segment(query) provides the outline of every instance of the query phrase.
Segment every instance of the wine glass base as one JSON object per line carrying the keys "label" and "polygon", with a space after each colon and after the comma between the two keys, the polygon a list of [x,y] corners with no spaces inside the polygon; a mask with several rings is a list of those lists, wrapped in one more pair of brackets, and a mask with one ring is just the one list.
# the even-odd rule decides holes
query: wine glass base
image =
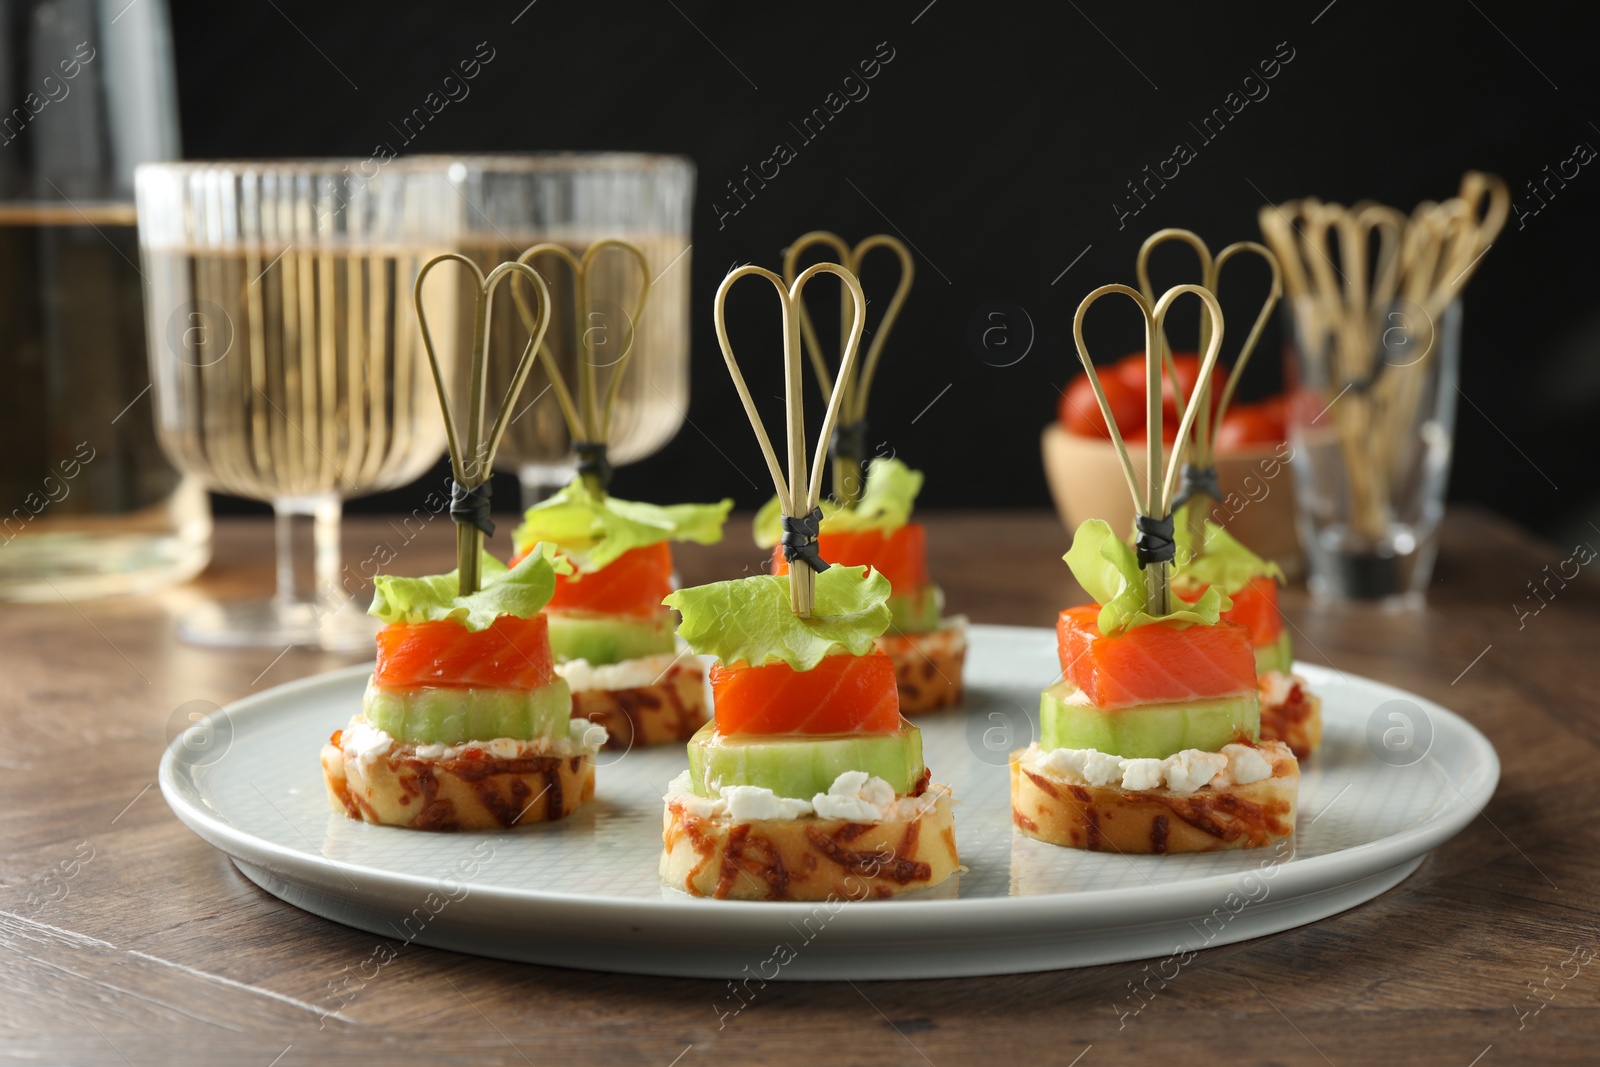
{"label": "wine glass base", "polygon": [[374,637],[381,624],[367,614],[353,601],[337,606],[298,604],[285,605],[277,601],[250,601],[208,605],[179,618],[176,629],[179,637],[186,642],[207,647],[249,648],[258,647],[298,647],[332,651],[371,651],[374,646]]}

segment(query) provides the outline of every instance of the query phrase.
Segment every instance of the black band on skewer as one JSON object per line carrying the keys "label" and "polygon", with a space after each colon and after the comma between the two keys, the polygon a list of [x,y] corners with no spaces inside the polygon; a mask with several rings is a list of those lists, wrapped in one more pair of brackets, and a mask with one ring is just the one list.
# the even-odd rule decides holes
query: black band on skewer
{"label": "black band on skewer", "polygon": [[830,450],[836,458],[864,462],[867,458],[867,436],[868,428],[866,419],[861,419],[854,422],[836,424],[830,442]]}
{"label": "black band on skewer", "polygon": [[827,570],[831,565],[820,557],[817,541],[823,516],[820,506],[813,509],[808,515],[799,517],[786,515],[782,517],[782,542],[784,557],[792,565],[798,559],[817,573]]}
{"label": "black band on skewer", "polygon": [[451,499],[449,513],[453,521],[459,525],[473,525],[487,537],[493,535],[495,524],[490,520],[492,483],[487,480],[476,486],[466,486],[452,478],[450,482]]}
{"label": "black band on skewer", "polygon": [[1174,510],[1194,497],[1201,496],[1220,502],[1222,498],[1219,475],[1215,465],[1203,468],[1187,462],[1183,466],[1179,488],[1173,503]]}
{"label": "black band on skewer", "polygon": [[605,442],[575,441],[573,445],[577,459],[577,473],[586,479],[593,477],[603,489],[609,488],[614,470],[608,461],[607,446]]}
{"label": "black band on skewer", "polygon": [[1136,533],[1134,545],[1138,562],[1142,569],[1150,564],[1168,563],[1175,558],[1174,523],[1172,517],[1160,518],[1139,514],[1136,518]]}

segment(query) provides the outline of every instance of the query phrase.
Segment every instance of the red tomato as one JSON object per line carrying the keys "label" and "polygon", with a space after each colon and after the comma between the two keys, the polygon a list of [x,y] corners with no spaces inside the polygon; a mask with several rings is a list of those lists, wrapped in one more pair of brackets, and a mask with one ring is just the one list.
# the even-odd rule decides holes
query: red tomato
{"label": "red tomato", "polygon": [[1132,353],[1117,362],[1114,367],[1115,374],[1123,380],[1143,398],[1146,387],[1147,375],[1145,353],[1141,351]]}
{"label": "red tomato", "polygon": [[1277,434],[1274,440],[1286,440],[1287,434],[1288,401],[1285,394],[1279,394],[1260,402],[1259,406],[1267,415],[1273,419]]}
{"label": "red tomato", "polygon": [[1216,450],[1221,453],[1240,451],[1253,445],[1276,443],[1284,440],[1281,421],[1262,405],[1233,406],[1225,416],[1215,442]]}
{"label": "red tomato", "polygon": [[[1178,377],[1179,389],[1186,405],[1192,400],[1199,373],[1200,360],[1197,353],[1173,353],[1173,362]],[[1163,405],[1163,419],[1177,424],[1178,416],[1177,397],[1180,393],[1174,391],[1172,376],[1164,371],[1162,379]],[[1226,383],[1226,373],[1220,365],[1213,367],[1210,402],[1213,414],[1220,399],[1220,395]]]}
{"label": "red tomato", "polygon": [[[1147,378],[1144,352],[1135,352],[1125,357],[1115,365],[1115,373],[1137,397],[1143,413]],[[1173,361],[1185,403],[1191,398],[1198,377],[1199,357],[1195,352],[1174,353]],[[1178,419],[1177,393],[1174,389],[1172,377],[1163,367],[1161,380],[1163,404],[1164,439],[1174,440]],[[1226,371],[1219,365],[1213,369],[1211,404],[1214,411],[1226,382]]]}
{"label": "red tomato", "polygon": [[[1168,418],[1163,420],[1163,440],[1168,446],[1176,443],[1177,425],[1177,420]],[[1142,427],[1136,434],[1127,437],[1123,440],[1130,447],[1144,445],[1148,439],[1148,426]]]}
{"label": "red tomato", "polygon": [[[1104,417],[1087,374],[1074,379],[1065,392],[1059,404],[1059,418],[1068,431],[1079,435],[1110,438]],[[1145,420],[1143,389],[1136,390],[1115,372],[1100,375],[1101,385],[1119,430],[1125,436],[1142,431]]]}

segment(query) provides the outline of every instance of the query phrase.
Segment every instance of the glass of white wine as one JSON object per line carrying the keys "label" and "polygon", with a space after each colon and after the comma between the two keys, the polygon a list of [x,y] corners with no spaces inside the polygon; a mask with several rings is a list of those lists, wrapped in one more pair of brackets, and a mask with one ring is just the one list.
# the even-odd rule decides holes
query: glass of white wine
{"label": "glass of white wine", "polygon": [[[447,161],[361,160],[165,163],[138,167],[135,180],[157,438],[178,470],[200,477],[212,490],[271,503],[276,515],[277,595],[269,601],[211,605],[179,621],[180,636],[199,644],[238,646],[278,645],[346,649],[370,645],[371,623],[352,599],[365,580],[340,565],[341,500],[406,484],[423,474],[443,451],[443,429],[412,300],[412,283],[422,263],[453,246],[464,206],[446,176]],[[438,285],[426,293],[428,320],[454,330],[455,292]]]}
{"label": "glass of white wine", "polygon": [[[630,332],[634,345],[612,417],[608,459],[614,466],[636,461],[661,449],[682,427],[689,400],[690,230],[695,176],[694,164],[685,157],[636,153],[531,153],[457,157],[446,162],[464,209],[458,248],[485,272],[540,243],[556,242],[581,258],[586,248],[605,237],[629,241],[643,252],[651,273],[650,297],[638,324],[626,321],[638,293],[637,270],[629,256],[601,255],[588,275],[588,306],[573,314],[573,277],[554,255],[541,255],[531,264],[546,278],[555,314],[546,339],[568,382],[576,380],[577,329],[589,330],[601,394]],[[527,507],[569,482],[577,470],[573,446],[541,360],[528,377],[495,459],[496,468],[519,474]],[[489,331],[490,395],[502,394],[521,356],[527,333],[514,301],[505,298],[495,303]],[[464,352],[470,344],[472,320],[461,315],[456,348]],[[471,278],[463,270],[457,300],[472,300]]]}

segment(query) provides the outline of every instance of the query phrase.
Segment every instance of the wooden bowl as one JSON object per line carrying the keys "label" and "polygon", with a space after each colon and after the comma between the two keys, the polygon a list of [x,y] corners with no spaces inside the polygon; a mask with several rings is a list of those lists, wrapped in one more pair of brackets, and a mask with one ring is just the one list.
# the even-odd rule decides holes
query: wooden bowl
{"label": "wooden bowl", "polygon": [[[1286,442],[1218,456],[1217,466],[1224,500],[1213,505],[1212,517],[1256,553],[1279,564],[1290,579],[1303,572],[1303,558],[1296,533],[1293,476],[1288,460],[1293,451]],[[1102,518],[1118,531],[1132,531],[1135,511],[1117,455],[1109,439],[1070,434],[1057,422],[1051,422],[1043,431],[1041,443],[1045,472],[1056,508],[1069,533],[1088,518]],[[1133,449],[1141,490],[1143,483],[1142,447]]]}

